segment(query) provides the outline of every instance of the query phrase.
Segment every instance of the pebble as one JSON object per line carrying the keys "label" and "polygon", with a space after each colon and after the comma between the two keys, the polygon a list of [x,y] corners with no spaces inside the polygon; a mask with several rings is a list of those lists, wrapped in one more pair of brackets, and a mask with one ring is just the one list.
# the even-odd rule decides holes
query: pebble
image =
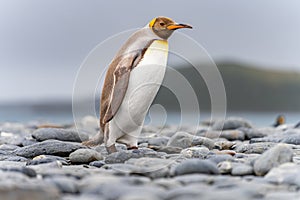
{"label": "pebble", "polygon": [[87,134],[81,133],[79,134],[77,130],[54,128],[40,128],[42,129],[38,129],[32,133],[32,137],[38,141],[43,141],[52,139],[57,140],[63,141],[78,142],[86,141],[89,138]]}
{"label": "pebble", "polygon": [[131,158],[151,157],[158,158],[162,157],[166,154],[162,152],[157,152],[151,149],[146,148],[142,148],[140,149],[132,150],[128,150],[116,152],[109,155],[105,158],[105,163],[111,164],[112,163],[123,163]]}
{"label": "pebble", "polygon": [[167,145],[167,146],[178,147],[184,149],[193,146],[199,145],[203,145],[211,149],[215,146],[214,142],[211,139],[207,138],[198,136],[194,136],[186,132],[177,132],[171,137]]}
{"label": "pebble", "polygon": [[242,127],[247,128],[252,128],[252,126],[250,122],[245,119],[236,117],[231,117],[224,120],[220,120],[215,122],[212,127],[212,130],[228,130],[237,129]]}
{"label": "pebble", "polygon": [[270,170],[274,167],[276,167],[283,163],[287,162],[291,162],[292,160],[293,154],[293,150],[292,152],[291,148],[284,144],[279,144],[265,152],[255,161],[254,166],[254,171],[256,175],[261,176],[265,175]]}
{"label": "pebble", "polygon": [[283,184],[294,185],[298,186],[299,189],[300,185],[300,166],[293,163],[288,162],[271,169],[268,173],[264,178],[269,182],[279,184]]}
{"label": "pebble", "polygon": [[253,167],[249,165],[241,163],[233,163],[231,173],[231,175],[236,176],[242,176],[249,175],[253,175],[254,171],[253,172]]}
{"label": "pebble", "polygon": [[42,164],[49,163],[53,162],[58,161],[64,165],[68,165],[69,163],[70,162],[66,159],[58,156],[48,155],[40,155],[35,157],[31,160],[27,161],[26,165],[37,165]]}
{"label": "pebble", "polygon": [[14,153],[14,154],[28,158],[32,158],[39,155],[44,155],[44,154],[48,155],[67,156],[72,152],[78,149],[82,148],[86,148],[86,147],[78,143],[66,142],[64,142],[56,140],[47,140],[42,142],[23,147],[12,152]]}
{"label": "pebble", "polygon": [[96,151],[92,149],[77,149],[76,151],[72,152],[69,156],[69,158],[72,163],[89,163],[93,161],[103,160],[103,156],[99,153]]}
{"label": "pebble", "polygon": [[175,170],[174,174],[177,175],[191,174],[195,173],[214,174],[219,174],[219,171],[215,163],[212,162],[208,160],[190,159],[185,161],[184,161],[175,168]]}
{"label": "pebble", "polygon": [[244,143],[239,145],[235,148],[236,152],[250,154],[256,153],[257,154],[261,154],[263,153],[272,147],[273,147],[278,143],[268,142],[265,142],[261,143],[256,143],[248,144]]}
{"label": "pebble", "polygon": [[182,150],[180,154],[187,158],[199,158],[204,159],[210,152],[208,148],[206,147],[198,147],[197,146],[188,148]]}
{"label": "pebble", "polygon": [[198,127],[184,126],[179,129],[177,125],[155,126],[151,125],[143,128],[143,132],[138,140],[138,149],[128,150],[125,144],[115,144],[118,152],[108,155],[104,145],[88,148],[80,144],[83,139],[96,133],[99,129],[99,119],[89,116],[78,123],[80,133],[79,137],[74,125],[41,126],[38,121],[34,122],[35,126],[16,123],[0,123],[0,199],[36,199],[89,200],[100,199],[105,200],[116,199],[120,200],[149,199],[179,200],[184,199],[221,199],[225,200],[240,199],[299,199],[300,177],[300,146],[299,141],[300,129],[296,129],[291,126],[281,129],[270,127],[257,128],[245,119],[233,117],[210,123],[203,123]]}

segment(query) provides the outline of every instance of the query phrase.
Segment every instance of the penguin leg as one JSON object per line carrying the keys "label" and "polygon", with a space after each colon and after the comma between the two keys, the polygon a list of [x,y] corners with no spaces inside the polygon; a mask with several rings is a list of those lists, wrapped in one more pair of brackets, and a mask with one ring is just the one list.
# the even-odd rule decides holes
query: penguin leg
{"label": "penguin leg", "polygon": [[101,129],[100,132],[95,135],[94,137],[87,141],[82,142],[82,144],[89,147],[96,146],[102,144],[104,140],[104,136],[102,132],[101,133]]}
{"label": "penguin leg", "polygon": [[104,141],[106,149],[109,155],[110,154],[116,152],[117,152],[117,150],[115,146],[115,139],[110,137],[108,136],[110,136],[109,133],[109,125],[108,122],[105,126],[104,131]]}

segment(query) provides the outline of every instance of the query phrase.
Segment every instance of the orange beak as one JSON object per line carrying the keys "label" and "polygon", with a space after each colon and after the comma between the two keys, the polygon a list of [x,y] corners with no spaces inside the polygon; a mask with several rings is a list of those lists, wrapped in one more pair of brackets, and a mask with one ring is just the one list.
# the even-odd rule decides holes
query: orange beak
{"label": "orange beak", "polygon": [[184,24],[174,24],[167,26],[167,29],[172,30],[174,30],[184,28],[188,28],[192,29],[192,26]]}

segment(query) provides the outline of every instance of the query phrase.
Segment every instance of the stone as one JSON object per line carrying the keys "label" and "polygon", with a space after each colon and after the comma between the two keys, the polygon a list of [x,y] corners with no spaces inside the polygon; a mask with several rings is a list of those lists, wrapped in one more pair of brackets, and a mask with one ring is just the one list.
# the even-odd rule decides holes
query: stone
{"label": "stone", "polygon": [[263,143],[259,143],[245,144],[246,143],[238,145],[235,150],[237,151],[235,152],[242,153],[251,154],[255,153],[260,154],[264,153],[264,152],[273,147],[277,144],[276,143],[270,142],[261,142]]}
{"label": "stone", "polygon": [[228,161],[223,161],[217,164],[218,169],[221,174],[230,174],[232,169],[232,163]]}
{"label": "stone", "polygon": [[252,126],[250,122],[242,118],[235,117],[231,117],[229,118],[224,120],[220,120],[215,122],[212,127],[212,130],[234,130],[243,127],[248,128],[252,128]]}
{"label": "stone", "polygon": [[265,176],[264,179],[268,181],[269,182],[279,184],[285,184],[294,185],[298,186],[299,189],[300,185],[300,166],[294,163],[287,162],[271,169]]}
{"label": "stone", "polygon": [[148,145],[151,146],[166,146],[169,140],[169,137],[154,137],[156,138],[151,138],[147,140]]}
{"label": "stone", "polygon": [[76,130],[67,129],[53,128],[40,128],[42,129],[38,129],[32,133],[32,137],[38,141],[43,141],[52,139],[61,141],[80,142],[87,140],[88,140],[88,135],[83,133],[78,133],[78,131]]}
{"label": "stone", "polygon": [[205,137],[213,139],[216,138],[225,138],[225,139],[233,141],[234,140],[239,140],[243,141],[245,138],[245,133],[239,130],[222,130],[224,131],[209,130],[209,131],[201,133],[200,135]]}
{"label": "stone", "polygon": [[69,156],[69,158],[72,163],[89,163],[93,161],[103,160],[103,156],[99,153],[96,151],[92,149],[77,149],[76,151],[72,152]]}
{"label": "stone", "polygon": [[182,150],[182,148],[178,147],[168,146],[164,146],[166,147],[162,147],[156,150],[159,152],[164,152],[168,154],[177,154],[181,152]]}
{"label": "stone", "polygon": [[283,132],[280,132],[276,134],[272,134],[272,135],[261,138],[254,138],[250,140],[250,143],[266,142],[283,143],[298,145],[300,145],[300,129],[289,129]]}
{"label": "stone", "polygon": [[219,174],[219,171],[215,163],[212,162],[208,160],[190,159],[185,161],[184,161],[175,168],[175,175],[180,175],[196,173],[213,174]]}
{"label": "stone", "polygon": [[239,130],[243,131],[245,133],[246,139],[251,140],[249,139],[256,138],[261,138],[269,135],[278,133],[279,131],[272,127],[255,128],[248,128],[242,127],[237,130]]}
{"label": "stone", "polygon": [[279,144],[274,147],[268,150],[261,155],[254,163],[254,171],[256,175],[261,176],[265,175],[270,170],[274,167],[280,166],[279,165],[287,162],[291,162],[292,160],[293,154],[293,150],[292,152],[291,148],[284,144]]}
{"label": "stone", "polygon": [[99,168],[105,165],[105,162],[101,160],[102,161],[94,161],[89,163],[90,166],[93,166]]}
{"label": "stone", "polygon": [[49,163],[57,161],[61,162],[64,165],[68,165],[69,163],[69,161],[64,158],[58,156],[46,155],[40,155],[35,157],[31,160],[27,161],[26,165],[37,165],[42,164]]}
{"label": "stone", "polygon": [[28,176],[29,177],[36,177],[36,173],[33,169],[25,167],[1,167],[0,170],[4,171],[15,172],[23,173],[23,174]]}
{"label": "stone", "polygon": [[182,155],[187,158],[199,158],[204,159],[210,152],[208,148],[206,147],[201,147],[193,146],[195,147],[190,147],[182,150],[181,152],[181,156]]}
{"label": "stone", "polygon": [[46,177],[44,181],[54,186],[58,189],[63,193],[78,193],[77,180],[73,177],[60,176],[56,176],[52,177]]}
{"label": "stone", "polygon": [[254,173],[253,168],[252,166],[246,164],[240,163],[233,163],[231,173],[231,175],[235,176],[239,176],[252,175]]}
{"label": "stone", "polygon": [[209,155],[208,154],[207,159],[217,164],[224,161],[233,161],[234,159],[231,155],[225,154],[212,154],[214,155]]}
{"label": "stone", "polygon": [[1,172],[0,170],[0,194],[1,200],[21,199],[24,200],[38,199],[49,200],[56,200],[60,199],[60,195],[58,190],[54,187],[40,180],[29,178],[23,175],[24,177],[20,176],[16,176],[16,173],[8,172]]}
{"label": "stone", "polygon": [[157,152],[151,149],[145,148],[140,148],[142,149],[130,150],[122,151],[113,153],[108,155],[105,159],[105,163],[109,164],[116,163],[123,163],[131,158],[151,157],[158,158],[162,157],[166,154],[162,152]]}
{"label": "stone", "polygon": [[178,147],[184,149],[192,146],[201,145],[205,146],[210,149],[214,148],[215,146],[214,142],[211,139],[203,137],[198,136],[194,136],[188,133],[184,132],[177,132],[171,137],[167,145],[168,146]]}
{"label": "stone", "polygon": [[12,152],[14,153],[14,154],[28,158],[32,158],[39,155],[45,155],[43,154],[52,155],[63,156],[67,156],[72,152],[78,149],[83,148],[87,148],[79,143],[65,142],[54,140],[47,140],[42,142],[23,147]]}
{"label": "stone", "polygon": [[137,158],[139,159],[132,158],[125,162],[125,164],[132,165],[133,165],[138,168],[136,168],[129,173],[133,174],[137,174],[142,175],[152,178],[154,178],[165,177],[169,175],[169,169],[171,166],[171,165],[175,164],[175,161],[171,160],[164,159],[158,158]]}
{"label": "stone", "polygon": [[220,150],[230,150],[234,148],[235,148],[235,147],[237,143],[236,142],[226,141],[228,140],[223,140],[221,141],[216,141],[215,144],[216,148]]}

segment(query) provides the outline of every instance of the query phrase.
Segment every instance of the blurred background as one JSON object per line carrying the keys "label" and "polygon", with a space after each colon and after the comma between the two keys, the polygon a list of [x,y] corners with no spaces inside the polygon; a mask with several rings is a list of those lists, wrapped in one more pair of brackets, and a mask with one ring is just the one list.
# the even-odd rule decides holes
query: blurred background
{"label": "blurred background", "polygon": [[[285,114],[289,122],[294,123],[300,120],[300,11],[300,2],[296,0],[281,1],[277,0],[260,0],[244,1],[232,0],[222,1],[210,0],[188,1],[140,1],[136,0],[120,1],[48,0],[1,0],[0,5],[0,121],[16,121],[45,120],[56,122],[67,121],[72,121],[72,91],[77,72],[81,64],[90,51],[101,42],[113,35],[126,30],[142,27],[156,16],[167,16],[172,18],[176,21],[193,25],[193,31],[183,31],[203,46],[219,68],[226,88],[228,113],[248,118],[258,123],[271,124],[278,114]],[[200,106],[202,110],[209,112],[210,106],[210,98],[201,76],[193,76],[193,69],[190,65],[176,64],[170,56],[170,62],[189,80],[201,101]],[[169,108],[176,111],[176,103],[172,103],[172,97],[167,90],[162,89],[155,101],[164,104],[168,104]]]}

